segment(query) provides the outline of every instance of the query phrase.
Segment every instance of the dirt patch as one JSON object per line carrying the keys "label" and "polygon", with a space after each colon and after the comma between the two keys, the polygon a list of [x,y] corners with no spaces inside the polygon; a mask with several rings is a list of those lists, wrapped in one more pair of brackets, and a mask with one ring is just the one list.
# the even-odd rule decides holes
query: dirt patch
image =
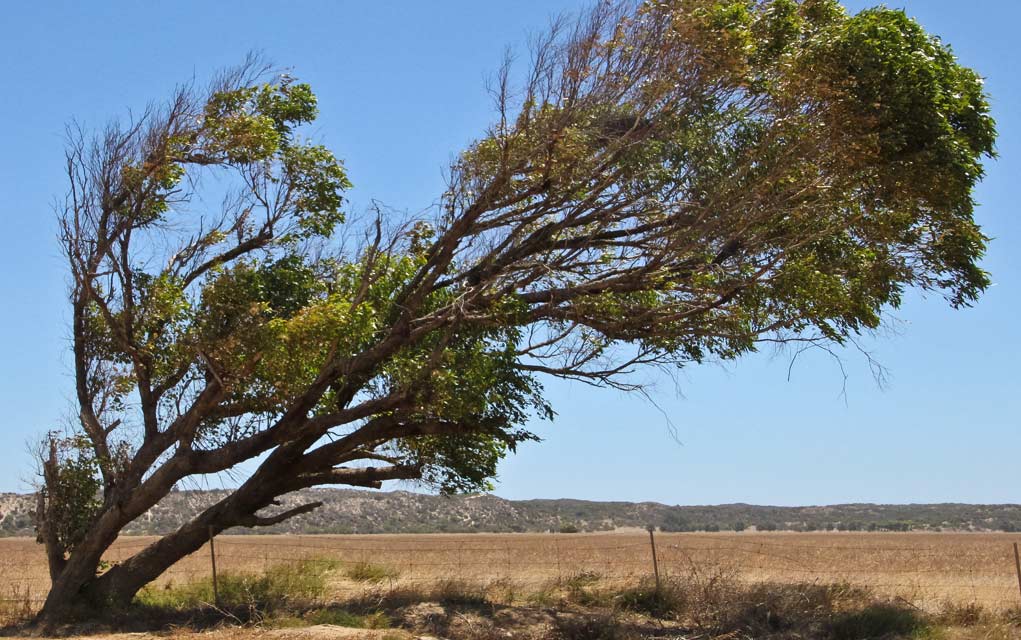
{"label": "dirt patch", "polygon": [[[205,640],[246,640],[250,639],[269,640],[371,640],[426,640],[427,636],[417,636],[398,630],[382,630],[350,628],[333,625],[314,625],[306,627],[283,629],[237,628],[224,628],[207,631],[195,631],[173,630],[155,633],[126,633],[73,636],[75,640],[166,640],[170,639]],[[0,640],[24,640],[25,636],[0,636]]]}
{"label": "dirt patch", "polygon": [[[316,625],[310,627],[274,630],[261,633],[258,637],[266,639],[297,640],[381,640],[385,639],[390,640],[424,638],[420,636],[415,636],[399,630],[385,630],[359,629],[329,625]],[[220,640],[219,638],[209,640]]]}

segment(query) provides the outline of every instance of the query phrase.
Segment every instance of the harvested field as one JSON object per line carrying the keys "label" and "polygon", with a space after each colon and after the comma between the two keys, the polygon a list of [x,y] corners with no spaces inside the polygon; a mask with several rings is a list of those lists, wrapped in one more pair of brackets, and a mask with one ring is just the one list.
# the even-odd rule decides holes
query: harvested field
{"label": "harvested field", "polygon": [[[948,602],[979,604],[988,609],[1001,610],[1020,604],[1012,544],[1019,537],[1011,534],[947,533],[812,533],[725,533],[715,534],[659,533],[655,535],[661,575],[694,578],[723,574],[745,582],[848,584],[868,587],[880,595],[897,597],[921,608],[934,609]],[[456,581],[485,588],[510,588],[522,594],[540,590],[546,583],[581,576],[607,583],[627,583],[652,574],[650,539],[644,530],[624,533],[556,535],[543,534],[279,536],[221,536],[215,539],[218,570],[222,573],[261,572],[275,566],[312,559],[331,559],[338,566],[331,576],[331,594],[339,599],[356,596],[365,590]],[[48,580],[41,548],[32,539],[0,539],[0,595],[9,607],[36,606],[45,595]],[[211,574],[208,546],[174,566],[157,583],[163,586],[195,582]],[[154,538],[130,537],[119,540],[106,559],[111,562],[123,561]]]}

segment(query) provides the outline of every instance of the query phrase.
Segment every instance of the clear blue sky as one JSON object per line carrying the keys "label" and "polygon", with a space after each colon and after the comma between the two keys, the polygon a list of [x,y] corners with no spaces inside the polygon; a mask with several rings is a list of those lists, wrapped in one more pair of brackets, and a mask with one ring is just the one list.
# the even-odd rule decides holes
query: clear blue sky
{"label": "clear blue sky", "polygon": [[[846,396],[840,369],[821,353],[802,358],[787,379],[788,357],[767,352],[723,368],[711,366],[680,372],[677,383],[662,379],[653,395],[659,408],[640,398],[575,385],[551,384],[549,390],[560,417],[553,424],[536,425],[546,442],[529,445],[502,465],[497,494],[510,498],[567,497],[608,500],[650,500],[683,504],[735,502],[802,504],[849,502],[1021,502],[1021,388],[1018,373],[1021,357],[1017,318],[1021,311],[1020,225],[1017,209],[1021,196],[1021,98],[1017,35],[1021,4],[1012,0],[900,0],[895,3],[952,44],[962,61],[985,74],[1000,132],[999,153],[979,191],[978,218],[993,241],[985,264],[996,284],[975,309],[952,313],[938,300],[913,297],[899,313],[900,334],[866,342],[893,375],[886,389],[878,389],[861,357],[846,353]],[[356,188],[350,195],[355,209],[375,198],[395,207],[419,210],[443,190],[441,171],[447,160],[490,121],[490,104],[482,86],[508,43],[522,49],[527,33],[542,28],[551,12],[580,8],[579,0],[395,2],[104,2],[6,3],[0,54],[6,79],[0,106],[0,301],[0,490],[23,490],[32,472],[26,444],[70,411],[70,386],[64,268],[57,249],[52,202],[63,193],[62,128],[72,116],[94,127],[167,94],[174,84],[236,62],[254,48],[314,85],[322,107],[316,134],[345,159]],[[868,3],[846,2],[855,11]]]}

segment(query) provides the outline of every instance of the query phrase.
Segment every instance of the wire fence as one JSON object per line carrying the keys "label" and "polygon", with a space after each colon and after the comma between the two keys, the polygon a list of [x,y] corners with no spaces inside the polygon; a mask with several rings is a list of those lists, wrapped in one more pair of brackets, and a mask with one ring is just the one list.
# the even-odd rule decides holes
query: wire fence
{"label": "wire fence", "polygon": [[[922,608],[935,608],[947,602],[978,604],[998,611],[1021,606],[1020,583],[1011,536],[992,534],[865,534],[857,535],[656,533],[655,542],[658,570],[663,578],[690,579],[716,572],[749,583],[847,584],[869,588],[879,595],[901,598]],[[512,584],[522,589],[540,589],[544,585],[582,575],[610,583],[639,581],[654,575],[650,536],[644,533],[616,534],[441,534],[357,536],[314,535],[227,535],[215,537],[215,556],[218,573],[259,573],[312,560],[328,560],[338,569],[331,587],[339,599],[365,589],[365,585],[345,577],[358,565],[370,565],[385,570],[388,589],[454,580],[477,585]],[[0,539],[0,602],[26,607],[39,606],[45,597],[49,583],[44,556],[38,545],[28,539]],[[210,579],[213,568],[208,545],[170,567],[155,583],[158,588]],[[106,567],[124,561],[153,542],[153,537],[132,537],[120,539],[105,556]]]}

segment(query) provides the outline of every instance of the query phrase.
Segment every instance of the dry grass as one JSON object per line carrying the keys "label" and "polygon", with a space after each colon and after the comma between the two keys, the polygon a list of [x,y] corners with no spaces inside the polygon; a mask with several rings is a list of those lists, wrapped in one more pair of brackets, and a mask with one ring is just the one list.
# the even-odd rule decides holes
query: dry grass
{"label": "dry grass", "polygon": [[[578,593],[599,591],[577,583],[580,575],[613,589],[638,584],[652,572],[647,533],[641,532],[599,534],[554,535],[532,534],[305,536],[222,536],[217,539],[218,569],[225,574],[259,573],[277,565],[312,560],[329,560],[339,568],[328,577],[329,597],[347,601],[379,590],[422,589],[457,583],[498,602],[539,602],[563,598],[563,591],[550,585],[570,585],[573,578]],[[1011,544],[1017,537],[1009,534],[760,533],[670,534],[656,535],[661,574],[699,581],[724,573],[740,584],[840,584],[865,587],[879,596],[899,600],[929,611],[949,611],[951,602],[959,618],[968,620],[970,604],[994,612],[1018,606],[1019,601]],[[44,598],[48,582],[41,548],[30,539],[0,539],[0,619],[20,616]],[[196,583],[209,576],[209,551],[205,548],[176,564],[155,586],[164,588]],[[132,537],[120,539],[106,559],[111,562],[121,561],[151,542],[152,538]]]}

